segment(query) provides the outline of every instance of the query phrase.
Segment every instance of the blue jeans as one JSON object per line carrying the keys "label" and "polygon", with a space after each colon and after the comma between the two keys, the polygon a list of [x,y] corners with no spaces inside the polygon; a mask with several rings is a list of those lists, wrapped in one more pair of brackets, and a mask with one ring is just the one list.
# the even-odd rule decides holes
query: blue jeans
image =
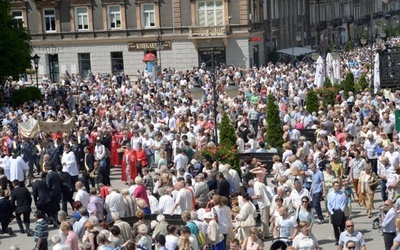
{"label": "blue jeans", "polygon": [[312,196],[312,204],[314,208],[319,220],[324,220],[320,203],[321,202],[322,192],[318,192],[320,193],[314,193]]}

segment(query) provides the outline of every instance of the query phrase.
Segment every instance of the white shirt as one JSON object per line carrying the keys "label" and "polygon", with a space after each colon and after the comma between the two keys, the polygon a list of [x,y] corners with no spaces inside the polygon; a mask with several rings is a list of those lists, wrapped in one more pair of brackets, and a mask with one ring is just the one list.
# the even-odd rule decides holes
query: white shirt
{"label": "white shirt", "polygon": [[69,173],[72,176],[77,176],[79,173],[75,155],[72,151],[68,151],[63,153],[61,161],[63,166],[63,167],[62,171],[65,172]]}
{"label": "white shirt", "polygon": [[254,199],[258,202],[259,208],[263,208],[267,207],[271,205],[271,202],[268,193],[268,191],[264,183],[257,181],[254,184],[254,191],[255,195],[259,195],[262,197],[258,199]]}
{"label": "white shirt", "polygon": [[186,156],[182,154],[178,154],[175,158],[174,156],[174,164],[176,164],[176,170],[179,170],[180,168],[184,168],[186,172],[187,164],[188,161]]}
{"label": "white shirt", "polygon": [[83,207],[87,209],[87,207],[90,201],[90,197],[88,193],[85,190],[81,189],[79,190],[78,190],[75,196],[75,201],[80,201],[82,203]]}
{"label": "white shirt", "polygon": [[104,207],[107,211],[108,212],[107,216],[107,220],[110,221],[112,221],[111,213],[114,212],[118,212],[121,218],[125,216],[125,205],[124,200],[122,195],[114,191],[113,191],[106,197]]}
{"label": "white shirt", "polygon": [[193,208],[192,195],[190,191],[184,188],[181,188],[178,192],[175,202],[175,203],[179,205],[175,210],[175,212],[178,208],[179,206],[180,212],[178,213],[179,215],[181,211],[185,211],[187,210],[191,211]]}
{"label": "white shirt", "polygon": [[175,249],[178,244],[178,237],[173,235],[168,235],[164,238],[166,239],[165,247],[169,250],[175,250]]}
{"label": "white shirt", "polygon": [[[158,211],[162,214],[170,214],[173,208],[175,203],[173,197],[172,197],[169,195],[164,195],[160,197],[158,205]],[[178,207],[176,210],[175,208],[174,214],[179,214],[181,213],[177,213]]]}
{"label": "white shirt", "polygon": [[106,153],[105,146],[102,144],[98,144],[100,145],[96,145],[94,149],[94,155],[95,159],[99,159],[100,160],[104,158]]}
{"label": "white shirt", "polygon": [[8,162],[7,163],[10,175],[9,181],[19,180],[20,182],[24,181],[24,177],[25,177],[24,171],[30,170],[29,169],[29,165],[19,156],[15,157],[17,158],[10,157]]}
{"label": "white shirt", "polygon": [[302,188],[299,193],[296,189],[293,189],[290,195],[290,197],[292,200],[292,204],[297,206],[296,207],[296,208],[300,206],[301,206],[301,199],[305,196],[307,196],[311,202],[311,199],[310,194],[308,190],[304,188]]}
{"label": "white shirt", "polygon": [[6,155],[6,156],[3,157],[5,158],[0,158],[0,167],[1,165],[4,169],[4,173],[8,180],[10,180],[10,170],[8,164],[10,157]]}
{"label": "white shirt", "polygon": [[389,152],[385,152],[384,156],[388,157],[391,164],[391,165],[395,166],[399,165],[399,160],[400,156],[399,152],[395,151],[392,153],[388,151]]}

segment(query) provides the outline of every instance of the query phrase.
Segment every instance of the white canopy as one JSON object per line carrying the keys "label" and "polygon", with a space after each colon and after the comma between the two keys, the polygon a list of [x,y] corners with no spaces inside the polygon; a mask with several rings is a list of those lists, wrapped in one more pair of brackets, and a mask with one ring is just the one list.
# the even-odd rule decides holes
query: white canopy
{"label": "white canopy", "polygon": [[375,94],[379,91],[380,87],[380,72],[379,57],[379,53],[376,53],[375,55],[374,64],[374,92]]}
{"label": "white canopy", "polygon": [[307,48],[301,47],[291,47],[293,48],[289,48],[278,50],[277,53],[280,53],[289,55],[298,56],[308,54],[314,52],[314,50],[311,50]]}
{"label": "white canopy", "polygon": [[331,53],[328,53],[326,59],[326,75],[329,79],[332,85],[334,84],[334,75],[333,62],[333,58]]}
{"label": "white canopy", "polygon": [[324,63],[322,56],[319,56],[319,57],[316,63],[316,70],[315,75],[314,84],[316,88],[322,88],[323,84],[325,80],[325,76]]}

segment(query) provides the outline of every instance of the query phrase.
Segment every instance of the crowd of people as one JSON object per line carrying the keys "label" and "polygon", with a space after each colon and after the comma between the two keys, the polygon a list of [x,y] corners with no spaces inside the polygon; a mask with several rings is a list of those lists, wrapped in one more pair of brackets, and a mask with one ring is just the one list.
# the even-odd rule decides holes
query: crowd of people
{"label": "crowd of people", "polygon": [[[289,249],[319,249],[315,224],[332,223],[337,249],[366,249],[366,244],[362,234],[356,230],[352,216],[352,203],[357,202],[366,209],[366,216],[371,218],[374,207],[374,193],[379,184],[384,205],[382,209],[382,231],[386,249],[396,250],[400,244],[398,212],[400,208],[400,185],[399,181],[400,141],[394,125],[394,110],[400,107],[400,91],[386,89],[374,94],[367,89],[346,99],[339,91],[335,105],[320,109],[318,113],[308,113],[304,106],[306,93],[314,89],[315,64],[300,61],[295,65],[280,63],[246,69],[242,67],[221,67],[216,74],[217,110],[214,111],[211,72],[204,68],[194,68],[183,72],[166,67],[161,78],[154,80],[145,72],[138,72],[134,80],[122,73],[107,77],[92,74],[86,79],[67,71],[59,82],[53,83],[45,76],[39,87],[44,97],[43,101],[30,101],[18,107],[4,105],[1,110],[2,144],[0,151],[0,211],[1,233],[14,234],[8,224],[15,218],[21,233],[33,237],[36,249],[48,249],[48,240],[53,243],[52,249],[146,249],[175,250],[224,249],[264,250],[264,241],[275,239],[271,246],[282,244],[291,245]],[[240,159],[240,173],[230,165],[201,158],[199,152],[205,147],[214,147],[220,137],[214,135],[215,121],[220,122],[224,110],[237,130],[237,152],[275,153],[273,166],[266,166],[257,159]],[[365,46],[341,54],[341,73],[343,77],[351,71],[357,80],[362,73],[371,81],[372,69],[364,65],[372,60],[371,47]],[[284,145],[273,145],[266,142],[266,98],[267,94],[273,94],[280,110]],[[72,117],[75,125],[69,131],[40,132],[32,138],[22,137],[18,123],[31,120],[67,122]],[[125,190],[119,190],[111,185],[110,174],[112,167],[121,167],[121,182],[128,184]],[[312,144],[300,133],[303,128],[315,130],[316,143]],[[167,222],[171,215],[181,215],[182,228]],[[202,98],[197,99],[192,96],[193,85],[201,85]],[[237,96],[228,95],[229,83],[239,87]],[[34,228],[30,226],[32,200],[36,208]],[[386,46],[397,46],[399,39],[389,39]],[[123,220],[132,216],[139,220],[132,225]],[[49,235],[49,224],[58,229],[58,234]],[[273,169],[271,183],[266,183],[268,169]],[[148,214],[158,214],[155,221],[146,220]]]}

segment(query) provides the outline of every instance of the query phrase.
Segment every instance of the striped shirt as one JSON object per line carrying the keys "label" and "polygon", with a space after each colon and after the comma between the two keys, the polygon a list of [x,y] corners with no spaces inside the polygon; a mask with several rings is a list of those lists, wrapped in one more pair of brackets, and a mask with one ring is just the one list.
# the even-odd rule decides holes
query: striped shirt
{"label": "striped shirt", "polygon": [[41,238],[46,241],[47,241],[48,235],[48,225],[47,221],[42,218],[43,219],[40,219],[36,222],[34,236],[34,242],[38,242],[38,239]]}

